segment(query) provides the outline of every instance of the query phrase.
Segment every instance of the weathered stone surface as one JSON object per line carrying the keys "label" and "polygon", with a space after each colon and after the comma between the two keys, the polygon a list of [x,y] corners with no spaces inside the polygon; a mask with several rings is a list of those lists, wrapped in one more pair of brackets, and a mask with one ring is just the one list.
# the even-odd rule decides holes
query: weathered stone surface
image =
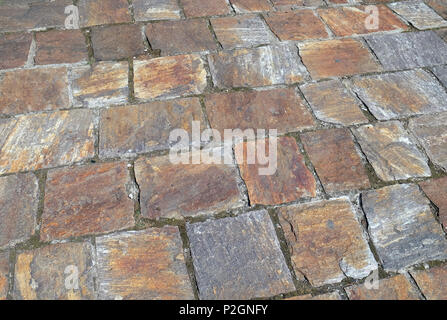
{"label": "weathered stone surface", "polygon": [[211,19],[211,23],[218,40],[220,42],[224,49],[231,49],[241,47],[251,47],[263,44],[267,44],[275,42],[276,40],[268,27],[260,17],[256,15],[241,15],[239,16],[233,16]]}
{"label": "weathered stone surface", "polygon": [[128,300],[133,299],[181,300],[194,298],[190,281],[185,265],[182,244],[178,228],[170,226],[160,228],[152,228],[141,231],[133,231],[100,237],[96,240],[98,264],[98,299],[124,299]]}
{"label": "weathered stone surface", "polygon": [[9,252],[7,251],[3,251],[5,252],[0,252],[0,300],[4,300],[6,299],[9,288]]}
{"label": "weathered stone surface", "polygon": [[51,245],[30,251],[26,251],[18,255],[15,267],[15,275],[13,295],[14,299],[27,300],[86,300],[95,298],[94,287],[94,269],[93,256],[94,258],[93,246],[87,242],[82,243],[64,243]]}
{"label": "weathered stone surface", "polygon": [[75,63],[85,61],[88,59],[87,49],[85,37],[80,30],[66,30],[62,31],[58,30],[53,30],[46,32],[42,32],[36,33],[36,54],[34,60],[35,64],[40,65],[48,64],[71,63]]}
{"label": "weathered stone surface", "polygon": [[360,103],[348,89],[343,84],[340,80],[331,80],[323,82],[306,84],[300,87],[317,118],[325,122],[344,125],[345,126],[364,123],[368,122],[367,118],[360,109]]}
{"label": "weathered stone surface", "polygon": [[442,40],[434,31],[426,31],[424,32],[415,32],[370,36],[365,38],[386,70],[412,69],[412,68],[429,66],[443,64],[447,64],[447,43]]}
{"label": "weathered stone surface", "polygon": [[16,33],[14,34],[6,34],[0,35],[0,69],[4,69],[13,68],[24,66],[27,61],[28,55],[30,48],[32,39],[32,35],[28,33]]}
{"label": "weathered stone surface", "polygon": [[267,23],[275,34],[283,41],[286,40],[301,40],[314,39],[327,38],[328,34],[322,21],[316,16],[312,10],[297,10],[299,11],[287,12],[278,12],[269,14],[265,18]]}
{"label": "weathered stone surface", "polygon": [[119,23],[131,22],[131,16],[128,8],[129,4],[127,0],[79,0],[78,5],[79,9],[79,13],[80,23],[81,27],[87,27],[99,25]]}
{"label": "weathered stone surface", "polygon": [[373,56],[368,50],[360,41],[352,39],[342,39],[340,40],[331,40],[299,44],[300,54],[305,65],[314,79],[319,79],[331,77],[336,77],[380,71],[381,69],[378,63],[374,60]]}
{"label": "weathered stone surface", "polygon": [[436,76],[442,83],[446,88],[447,86],[447,66],[437,66],[433,68],[433,71]]}
{"label": "weathered stone surface", "polygon": [[241,49],[228,52],[221,52],[209,55],[209,62],[214,84],[218,87],[222,88],[254,86],[265,86],[281,84],[290,84],[303,81],[307,74],[306,70],[300,62],[297,48],[289,44],[283,43],[281,44],[261,47],[254,49]]}
{"label": "weathered stone surface", "polygon": [[323,0],[271,0],[275,7],[279,10],[284,11],[288,11],[291,9],[293,9],[301,7],[316,7],[321,6],[325,4]]}
{"label": "weathered stone surface", "polygon": [[219,93],[206,96],[205,101],[207,114],[212,128],[218,130],[223,138],[225,129],[234,129],[238,128],[242,130],[251,129],[277,129],[279,134],[296,131],[307,128],[313,127],[315,123],[310,113],[305,106],[301,97],[291,88],[282,88],[273,90],[242,92]]}
{"label": "weathered stone surface", "polygon": [[213,51],[217,49],[217,45],[208,27],[207,20],[197,19],[192,20],[174,21],[165,21],[156,23],[148,24],[145,29],[146,35],[151,45],[152,49],[161,49],[161,55],[174,55],[182,53],[202,52],[207,51]]}
{"label": "weathered stone surface", "polygon": [[67,70],[64,66],[60,68],[31,69],[10,71],[0,75],[0,114],[7,115],[12,115],[31,112],[66,108],[70,107],[68,88],[68,79]]}
{"label": "weathered stone surface", "polygon": [[177,0],[133,0],[134,13],[135,21],[158,20],[181,19],[181,11]]}
{"label": "weathered stone surface", "polygon": [[440,36],[438,37],[440,37],[445,41],[447,42],[447,28],[442,28],[444,29],[438,29],[434,31]]}
{"label": "weathered stone surface", "polygon": [[13,175],[2,177],[0,179],[0,247],[11,245],[27,240],[35,233],[37,215],[39,200],[39,191],[37,177],[33,174],[29,173],[27,174]]}
{"label": "weathered stone surface", "polygon": [[380,179],[387,181],[391,181],[400,180],[418,177],[427,177],[431,175],[430,169],[427,164],[427,159],[418,149],[412,138],[408,134],[400,123],[396,121],[378,123],[374,125],[366,125],[354,130],[354,133],[358,140],[363,151]]}
{"label": "weathered stone surface", "polygon": [[102,110],[100,118],[100,127],[99,152],[101,157],[107,157],[111,158],[121,156],[128,154],[152,152],[151,151],[167,149],[172,145],[169,141],[169,136],[172,130],[177,129],[183,129],[190,133],[192,129],[192,121],[201,121],[201,129],[206,127],[202,113],[200,103],[198,98],[188,98],[179,100],[149,103],[140,105],[117,107]]}
{"label": "weathered stone surface", "polygon": [[417,138],[421,145],[423,146],[432,162],[447,171],[447,112],[435,115],[427,115],[417,118],[410,119],[409,128],[411,131]]}
{"label": "weathered stone surface", "polygon": [[120,104],[126,102],[129,90],[128,85],[128,62],[101,62],[90,66],[85,66],[74,68],[71,75],[73,95],[76,105],[93,108],[106,106],[112,104]]}
{"label": "weathered stone surface", "polygon": [[94,157],[94,113],[88,110],[58,111],[50,114],[38,114],[6,119],[0,119],[0,174],[40,169],[69,164]]}
{"label": "weathered stone surface", "polygon": [[59,240],[83,235],[104,233],[129,228],[134,225],[134,203],[129,197],[129,193],[125,188],[131,184],[126,162],[115,163],[97,164],[84,167],[64,168],[49,171],[45,191],[45,201],[40,237],[42,241]]}
{"label": "weathered stone surface", "polygon": [[443,177],[436,179],[430,180],[419,183],[423,191],[426,195],[436,206],[439,210],[439,218],[441,223],[443,224],[444,228],[447,228],[447,177]]}
{"label": "weathered stone surface", "polygon": [[305,277],[314,286],[320,286],[326,284],[337,283],[348,277],[359,279],[368,276],[371,271],[377,269],[377,263],[374,259],[352,207],[347,198],[341,198],[325,201],[321,201],[298,205],[283,207],[279,208],[279,219],[291,252],[292,264],[297,275],[301,278]]}
{"label": "weathered stone surface", "polygon": [[[297,143],[293,137],[282,137],[277,139],[276,162],[263,164],[258,161],[253,164],[249,164],[247,160],[248,156],[247,151],[256,149],[256,141],[241,142],[235,146],[236,160],[239,166],[242,177],[247,187],[249,195],[250,203],[255,204],[274,205],[289,202],[306,197],[316,197],[316,183],[312,174],[306,166],[302,155],[299,150]],[[265,151],[265,155],[270,155],[270,146],[267,138],[264,144],[259,152]],[[260,175],[260,169],[266,169],[269,165],[272,169],[276,169],[273,173],[269,172],[265,175]]]}
{"label": "weathered stone surface", "polygon": [[379,280],[377,289],[373,287],[369,288],[366,287],[365,284],[361,284],[345,288],[346,291],[350,300],[416,300],[420,299],[419,295],[415,288],[409,282],[404,275],[399,275],[386,279]]}
{"label": "weathered stone surface", "polygon": [[407,30],[408,26],[403,23],[389,8],[383,5],[377,5],[376,7],[378,11],[379,19],[377,28],[373,28],[366,23],[367,20],[371,13],[372,12],[366,10],[366,6],[346,7],[338,7],[323,9],[319,9],[318,12],[322,18],[328,25],[336,36],[345,36],[366,34],[375,32],[392,31],[398,31]]}
{"label": "weathered stone surface", "polygon": [[111,26],[93,28],[91,34],[94,55],[97,60],[111,60],[127,58],[144,54],[145,49],[143,41],[142,31],[140,25],[115,25]]}
{"label": "weathered stone surface", "polygon": [[411,271],[411,274],[414,279],[424,295],[428,300],[447,300],[447,290],[446,292],[447,284],[447,269],[445,265],[444,266],[434,267],[429,270],[421,271]]}
{"label": "weathered stone surface", "polygon": [[242,206],[243,205],[236,178],[236,168],[230,165],[218,164],[173,164],[168,156],[137,160],[135,164],[136,179],[140,189],[141,212],[144,217],[153,219],[166,218],[179,218],[215,213]]}
{"label": "weathered stone surface", "polygon": [[443,0],[424,0],[424,2],[430,6],[432,8],[441,16],[445,19],[447,19],[447,3]]}
{"label": "weathered stone surface", "polygon": [[328,293],[319,295],[313,296],[310,294],[289,298],[286,300],[324,300],[322,301],[329,300],[342,300],[342,298],[339,293],[335,291],[335,292]]}
{"label": "weathered stone surface", "polygon": [[447,26],[447,22],[440,16],[431,8],[421,1],[407,1],[394,3],[389,4],[389,7],[401,16],[408,21],[415,27],[421,30],[443,27]]}
{"label": "weathered stone surface", "polygon": [[387,120],[405,117],[413,115],[447,111],[447,94],[444,89],[435,78],[423,70],[412,70],[394,73],[368,76],[353,79],[353,89],[361,100],[365,103],[372,114],[379,120]]}
{"label": "weathered stone surface", "polygon": [[329,193],[354,189],[361,189],[370,187],[370,183],[361,159],[355,148],[351,134],[348,129],[330,129],[301,134],[301,139],[313,165],[323,185],[325,191]]}
{"label": "weathered stone surface", "polygon": [[200,299],[248,299],[258,297],[267,297],[295,290],[290,272],[287,267],[272,222],[266,210],[261,210],[240,215],[236,217],[227,218],[186,225],[199,292]]}
{"label": "weathered stone surface", "polygon": [[142,99],[151,99],[158,98],[177,97],[194,94],[199,94],[203,92],[207,84],[206,78],[207,74],[204,66],[204,62],[198,54],[193,54],[189,55],[182,55],[178,56],[157,58],[148,60],[139,60],[134,62],[134,87],[136,97]]}
{"label": "weathered stone surface", "polygon": [[369,224],[369,232],[385,270],[396,271],[418,263],[432,260],[445,259],[447,255],[447,241],[441,227],[437,222],[430,208],[428,199],[422,194],[417,185],[407,184],[390,186],[376,190],[362,192],[362,205]]}
{"label": "weathered stone surface", "polygon": [[197,17],[208,16],[223,15],[230,14],[231,10],[226,0],[215,0],[211,1],[195,0],[180,0],[184,10],[186,17]]}
{"label": "weathered stone surface", "polygon": [[231,0],[231,3],[234,9],[237,13],[259,12],[260,12],[272,10],[273,8],[271,4],[268,0]]}

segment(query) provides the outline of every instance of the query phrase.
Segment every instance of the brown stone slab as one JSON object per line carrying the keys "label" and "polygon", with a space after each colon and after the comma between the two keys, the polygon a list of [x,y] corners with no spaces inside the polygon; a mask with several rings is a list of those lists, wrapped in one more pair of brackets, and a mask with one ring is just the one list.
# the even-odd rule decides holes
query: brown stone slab
{"label": "brown stone slab", "polygon": [[0,300],[6,300],[9,288],[9,252],[7,251],[3,251],[5,252],[0,252]]}
{"label": "brown stone slab", "polygon": [[439,210],[439,218],[444,227],[447,228],[447,177],[441,177],[443,178],[434,179],[426,181],[419,183],[423,191],[426,195],[436,206]]}
{"label": "brown stone slab", "polygon": [[269,1],[270,0],[231,0],[231,2],[232,6],[237,13],[238,13],[261,12],[273,10],[273,7]]}
{"label": "brown stone slab", "polygon": [[447,284],[447,270],[445,265],[422,271],[412,271],[410,272],[412,276],[423,293],[427,300],[447,300],[447,290],[446,292]]}
{"label": "brown stone slab", "polygon": [[[428,6],[423,2],[419,1],[407,1],[403,2],[397,3],[392,3],[388,5],[394,11],[408,21],[415,27],[420,30],[433,29],[433,28],[446,27],[447,25],[447,21],[437,14],[433,9]],[[447,8],[444,4],[444,9]]]}
{"label": "brown stone slab", "polygon": [[300,296],[298,296],[286,299],[287,300],[317,300],[317,301],[321,300],[325,301],[330,300],[343,300],[339,293],[337,292],[333,292],[329,293],[313,296],[311,294]]}
{"label": "brown stone slab", "polygon": [[6,34],[0,35],[0,69],[6,69],[20,67],[24,66],[27,61],[32,39],[32,35],[28,33],[15,33],[13,34]]}
{"label": "brown stone slab", "polygon": [[162,20],[181,19],[181,10],[179,4],[177,0],[133,0],[134,16],[136,21]]}
{"label": "brown stone slab", "polygon": [[78,5],[79,9],[80,27],[87,27],[99,25],[132,22],[129,8],[129,4],[127,0],[79,0]]}
{"label": "brown stone slab", "polygon": [[180,0],[184,11],[187,18],[194,17],[213,16],[230,14],[231,10],[226,0],[215,0],[211,1],[195,0]]}

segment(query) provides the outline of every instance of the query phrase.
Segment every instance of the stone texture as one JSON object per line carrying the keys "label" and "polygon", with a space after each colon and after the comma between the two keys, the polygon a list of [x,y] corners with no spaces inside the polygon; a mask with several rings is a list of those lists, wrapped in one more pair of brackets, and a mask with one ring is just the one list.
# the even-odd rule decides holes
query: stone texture
{"label": "stone texture", "polygon": [[420,143],[424,148],[432,162],[447,171],[447,112],[435,115],[427,115],[417,118],[410,119],[409,128],[411,131],[417,138]]}
{"label": "stone texture", "polygon": [[430,6],[432,8],[441,16],[445,19],[447,19],[447,3],[443,0],[424,0],[424,2]]}
{"label": "stone texture", "polygon": [[289,298],[286,300],[314,300],[318,301],[323,300],[321,301],[336,300],[343,300],[339,293],[335,291],[335,292],[328,293],[319,295],[313,296],[310,294]]}
{"label": "stone texture", "polygon": [[433,71],[436,76],[446,88],[447,86],[447,66],[438,66],[433,68]]}
{"label": "stone texture", "polygon": [[200,103],[198,98],[188,98],[179,100],[159,102],[131,106],[115,107],[101,111],[100,122],[100,132],[99,149],[100,157],[105,157],[112,158],[130,154],[151,152],[151,151],[167,149],[173,144],[169,142],[169,136],[172,130],[179,128],[191,133],[192,127],[192,121],[200,121],[202,128],[206,127],[202,113]]}
{"label": "stone texture", "polygon": [[321,6],[325,4],[323,0],[271,0],[274,5],[278,10],[283,11],[288,11],[292,9],[303,7],[316,7]]}
{"label": "stone texture", "polygon": [[296,131],[313,127],[315,123],[310,113],[305,106],[301,97],[291,88],[282,88],[273,90],[242,92],[218,93],[206,96],[205,100],[206,110],[211,127],[218,130],[223,138],[224,130],[238,128],[242,130],[263,128],[264,129],[277,129],[279,134]]}
{"label": "stone texture", "polygon": [[330,193],[355,189],[362,189],[370,187],[370,183],[361,159],[355,148],[351,133],[348,129],[331,129],[327,130],[322,130],[314,132],[305,133],[300,136],[309,157],[326,192]]}
{"label": "stone texture", "polygon": [[93,112],[87,110],[58,111],[50,114],[38,114],[6,119],[0,119],[0,174],[41,169],[69,164],[94,157],[94,139],[93,135],[94,127],[94,117]]}
{"label": "stone texture", "polygon": [[[306,166],[302,155],[299,150],[297,143],[293,137],[282,137],[277,139],[277,150],[276,171],[270,175],[261,175],[259,168],[267,168],[267,164],[262,164],[258,161],[254,164],[249,164],[247,160],[247,150],[255,150],[256,141],[241,142],[235,146],[236,160],[239,166],[242,177],[247,187],[251,204],[274,205],[289,202],[306,197],[316,197],[316,183],[312,174]],[[265,139],[265,154],[269,155],[270,150],[268,139]]]}
{"label": "stone texture", "polygon": [[361,110],[360,107],[361,103],[354,96],[343,84],[340,80],[332,80],[323,82],[306,84],[300,87],[306,99],[309,103],[316,117],[322,121],[347,126],[355,124],[359,124],[368,122],[368,120]]}
{"label": "stone texture", "polygon": [[129,4],[127,0],[79,0],[78,5],[79,9],[80,27],[87,27],[99,25],[120,23],[131,22],[131,16],[128,8]]}
{"label": "stone texture", "polygon": [[370,112],[379,120],[387,120],[407,117],[413,115],[447,111],[447,94],[444,89],[435,78],[425,71],[421,70],[411,70],[388,74],[375,75],[353,79],[353,89],[361,100],[366,104]]}
{"label": "stone texture", "polygon": [[177,0],[133,0],[134,13],[135,21],[160,20],[181,19],[181,11]]}
{"label": "stone texture", "polygon": [[241,49],[228,52],[221,52],[209,55],[209,62],[214,84],[220,88],[255,86],[265,86],[281,84],[290,84],[303,81],[307,74],[303,65],[301,64],[296,47],[285,43],[276,45],[260,47],[255,49]]}
{"label": "stone texture", "polygon": [[431,8],[421,1],[407,1],[394,3],[389,4],[389,7],[401,16],[408,21],[415,27],[420,30],[430,29],[435,28],[443,27],[447,26],[447,22],[440,16]]}
{"label": "stone texture", "polygon": [[236,168],[230,165],[218,164],[173,164],[168,156],[153,158],[137,160],[135,164],[136,179],[140,189],[141,212],[144,217],[153,219],[166,218],[180,219],[186,217],[215,213],[242,206],[242,202],[236,178]]}
{"label": "stone texture", "polygon": [[157,58],[148,60],[139,60],[134,62],[134,84],[135,96],[140,99],[148,99],[174,97],[178,97],[186,95],[199,94],[203,92],[207,84],[207,73],[204,66],[204,62],[198,54],[192,54],[190,55],[182,55],[178,56]]}
{"label": "stone texture", "polygon": [[182,53],[205,52],[217,50],[217,45],[208,27],[208,24],[206,20],[198,19],[193,20],[175,21],[165,21],[156,23],[148,24],[144,30],[153,50],[160,49],[162,55],[174,55]]}
{"label": "stone texture", "polygon": [[374,125],[365,125],[353,131],[358,140],[363,151],[380,179],[387,181],[392,181],[420,177],[427,177],[431,175],[430,169],[427,164],[427,159],[418,149],[412,138],[406,132],[402,125],[396,121],[378,123]]}
{"label": "stone texture", "polygon": [[126,189],[131,185],[126,162],[115,163],[97,164],[83,167],[63,168],[49,171],[46,184],[44,211],[42,217],[42,224],[40,232],[40,240],[45,241],[59,240],[73,237],[104,233],[134,227],[134,202],[128,197],[129,193]]}
{"label": "stone texture", "polygon": [[273,296],[282,293],[286,293],[295,290],[291,275],[288,269],[281,251],[274,227],[266,210],[262,210],[240,215],[236,217],[227,218],[186,225],[187,232],[189,239],[200,299],[234,300]]}
{"label": "stone texture", "polygon": [[346,197],[325,201],[321,201],[298,205],[283,207],[279,208],[279,219],[291,252],[291,261],[297,276],[302,279],[304,277],[314,286],[341,282],[344,278],[349,277],[357,279],[363,278],[369,275],[371,271],[377,269],[377,265],[366,241],[361,227],[357,220],[351,204]]}
{"label": "stone texture", "polygon": [[143,41],[142,31],[140,25],[115,25],[111,26],[93,28],[91,34],[94,55],[97,60],[112,60],[128,58],[144,54],[145,49]]}
{"label": "stone texture", "polygon": [[94,267],[93,258],[94,256],[93,247],[90,243],[85,242],[81,243],[63,243],[51,245],[30,251],[26,251],[18,254],[15,266],[15,272],[14,289],[13,293],[14,299],[22,300],[86,300],[95,298],[94,289]]}
{"label": "stone texture", "polygon": [[438,29],[434,31],[439,35],[440,39],[441,38],[445,41],[447,42],[447,28],[442,28],[444,29]]}
{"label": "stone texture", "polygon": [[378,288],[368,288],[363,284],[352,286],[345,288],[346,291],[350,300],[417,300],[420,298],[418,293],[414,287],[409,282],[404,275],[398,275],[387,279],[383,279],[378,281]]}
{"label": "stone texture", "polygon": [[62,109],[70,107],[67,70],[64,66],[59,68],[32,69],[9,71],[0,76],[0,114],[7,115],[12,115],[38,111]]}
{"label": "stone texture", "polygon": [[211,1],[195,0],[180,0],[185,14],[187,18],[193,17],[212,16],[229,14],[232,11],[228,5],[226,0],[215,0]]}
{"label": "stone texture", "polygon": [[32,39],[32,35],[27,33],[15,33],[13,34],[4,34],[0,35],[0,69],[4,69],[20,67],[24,66],[27,61],[28,55],[30,48]]}
{"label": "stone texture", "polygon": [[91,107],[101,107],[113,104],[120,104],[126,102],[129,93],[128,82],[128,62],[101,62],[90,66],[85,66],[73,68],[71,77],[73,94],[76,106]]}
{"label": "stone texture", "polygon": [[412,69],[418,67],[423,67],[442,64],[447,64],[447,43],[442,40],[434,31],[426,31],[424,32],[415,32],[368,36],[367,41],[386,70]]}
{"label": "stone texture", "polygon": [[447,258],[447,241],[441,227],[437,222],[430,208],[428,199],[422,194],[417,185],[407,184],[390,186],[376,190],[362,192],[362,205],[369,224],[369,233],[385,270],[390,271],[397,271],[412,265],[432,260],[438,260]]}
{"label": "stone texture", "polygon": [[411,274],[414,279],[424,295],[428,300],[447,300],[447,293],[446,289],[447,285],[447,270],[445,265],[441,266],[435,267],[429,270],[419,271],[411,271]]}
{"label": "stone texture", "polygon": [[305,65],[314,79],[319,79],[331,77],[338,77],[365,73],[381,71],[381,68],[368,50],[360,41],[353,39],[342,39],[340,40],[330,40],[317,42],[303,43],[299,44],[300,54]]}
{"label": "stone texture", "polygon": [[260,17],[256,15],[243,15],[239,16],[233,16],[211,19],[211,23],[218,40],[224,49],[231,49],[241,47],[251,47],[263,44],[267,44],[275,42],[276,40],[268,27]]}
{"label": "stone texture", "polygon": [[5,251],[4,252],[0,252],[0,300],[4,300],[6,299],[9,288],[9,252]]}
{"label": "stone texture", "polygon": [[231,3],[236,12],[239,13],[258,12],[269,11],[273,9],[273,8],[269,1],[267,0],[231,0]]}
{"label": "stone texture", "polygon": [[441,177],[443,178],[434,179],[426,181],[419,183],[419,184],[423,191],[426,195],[436,206],[439,210],[439,221],[443,224],[444,228],[447,228],[447,177]]}
{"label": "stone texture", "polygon": [[177,227],[168,226],[161,228],[152,228],[141,231],[134,231],[101,237],[96,240],[98,263],[98,293],[99,299],[116,300],[154,299],[159,300],[182,300],[194,298],[191,285],[185,264],[181,238]]}
{"label": "stone texture", "polygon": [[[0,247],[3,247],[28,240],[35,233],[38,207],[39,203],[39,190],[37,178],[33,173],[14,175],[0,177]],[[0,279],[0,293],[1,291],[1,281]]]}
{"label": "stone texture", "polygon": [[80,30],[66,30],[62,31],[58,30],[52,30],[47,32],[42,32],[36,33],[36,52],[34,60],[35,64],[40,65],[48,64],[71,63],[84,62],[88,60],[86,41],[84,36]]}
{"label": "stone texture", "polygon": [[346,7],[338,7],[323,9],[319,9],[318,12],[321,17],[325,21],[336,36],[346,36],[366,34],[375,32],[394,31],[401,31],[409,29],[389,8],[383,5],[377,5],[379,17],[378,29],[367,28],[368,26],[366,22],[371,13],[366,10],[366,6]]}
{"label": "stone texture", "polygon": [[265,18],[267,23],[274,33],[279,37],[281,41],[288,40],[298,40],[296,41],[311,39],[316,39],[327,38],[328,34],[322,21],[316,16],[312,10],[297,10],[299,11],[287,12],[277,12],[269,14]]}

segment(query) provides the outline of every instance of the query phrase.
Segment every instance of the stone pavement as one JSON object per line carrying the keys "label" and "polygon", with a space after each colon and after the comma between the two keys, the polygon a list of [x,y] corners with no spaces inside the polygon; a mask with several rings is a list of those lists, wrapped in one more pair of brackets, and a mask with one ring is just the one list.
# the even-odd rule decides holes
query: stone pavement
{"label": "stone pavement", "polygon": [[[352,299],[447,299],[447,81],[447,2],[443,0],[5,0],[0,0],[0,299]],[[279,130],[277,168],[273,175],[258,175],[259,164],[250,164],[239,157],[254,141],[237,142],[226,156],[232,163],[173,164],[169,157],[171,131],[178,128],[191,132],[194,122],[223,134],[225,129],[275,129]]]}

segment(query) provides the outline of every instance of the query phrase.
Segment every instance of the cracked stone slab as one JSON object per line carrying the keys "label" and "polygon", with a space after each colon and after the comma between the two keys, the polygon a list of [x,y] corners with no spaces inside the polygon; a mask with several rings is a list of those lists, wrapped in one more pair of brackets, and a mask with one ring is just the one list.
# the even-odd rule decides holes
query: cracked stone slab
{"label": "cracked stone slab", "polygon": [[431,175],[430,169],[427,163],[428,159],[425,156],[419,149],[411,137],[405,130],[401,123],[397,121],[390,121],[388,122],[383,122],[372,125],[365,125],[354,130],[354,134],[358,140],[363,151],[380,179],[387,181],[392,181],[420,177],[427,177]]}
{"label": "cracked stone slab", "polygon": [[389,7],[401,16],[408,21],[415,27],[420,30],[431,29],[436,28],[443,27],[447,26],[447,22],[440,16],[430,7],[421,1],[407,1],[403,2],[392,3],[388,5]]}
{"label": "cracked stone slab", "polygon": [[4,34],[0,36],[0,69],[6,69],[20,67],[24,66],[27,61],[29,52],[31,45],[32,39],[32,35],[29,33],[14,33],[12,34]]}
{"label": "cracked stone slab", "polygon": [[442,266],[434,267],[428,270],[410,271],[411,274],[414,279],[424,295],[428,300],[447,300],[447,269],[445,265]]}
{"label": "cracked stone slab", "polygon": [[13,297],[18,300],[89,300],[95,298],[94,283],[95,270],[94,261],[94,248],[89,242],[80,242],[78,243],[65,243],[55,244],[40,248],[23,252],[19,254],[15,265]]}
{"label": "cracked stone slab", "polygon": [[379,120],[388,120],[420,114],[434,113],[438,112],[447,111],[447,94],[444,89],[435,78],[424,70],[411,70],[407,71],[354,78],[353,81],[353,89],[361,100],[366,104],[370,112]]}
{"label": "cracked stone slab", "polygon": [[447,66],[437,66],[433,68],[433,71],[436,76],[446,88],[447,86]]}
{"label": "cracked stone slab", "polygon": [[279,217],[291,254],[292,264],[296,273],[301,279],[305,278],[314,286],[320,286],[340,282],[347,277],[358,279],[368,276],[372,270],[376,270],[378,266],[370,250],[364,234],[351,204],[347,198],[340,198],[336,199],[320,201],[299,205],[288,206],[279,208]]}
{"label": "cracked stone slab", "polygon": [[3,251],[5,252],[0,252],[0,300],[6,300],[8,291],[9,289],[9,252],[7,251]]}
{"label": "cracked stone slab", "polygon": [[137,21],[164,20],[181,19],[181,10],[177,0],[133,0],[132,4],[133,4],[135,20]]}
{"label": "cracked stone slab", "polygon": [[132,231],[100,237],[96,239],[96,248],[98,275],[97,279],[98,287],[98,298],[108,300],[178,300],[195,299],[185,264],[182,241],[177,227],[166,226],[162,228],[151,228],[140,231]]}
{"label": "cracked stone slab", "polygon": [[447,177],[440,177],[442,178],[428,180],[420,183],[419,184],[423,191],[426,195],[435,205],[439,210],[439,221],[443,224],[444,228],[447,228]]}
{"label": "cracked stone slab", "polygon": [[127,0],[80,0],[77,4],[79,8],[79,18],[81,27],[89,27],[99,25],[131,22],[132,20],[129,9],[129,4]]}
{"label": "cracked stone slab", "polygon": [[398,271],[419,263],[447,258],[447,241],[440,225],[436,220],[430,208],[428,199],[422,193],[417,185],[409,184],[404,184],[385,187],[377,190],[366,191],[362,193],[362,206],[369,224],[369,233],[385,270],[390,271]]}
{"label": "cracked stone slab", "polygon": [[422,32],[413,32],[382,35],[375,35],[367,37],[366,40],[378,58],[385,69],[390,71],[404,69],[410,69],[420,67],[424,67],[443,64],[447,64],[447,43],[442,40],[434,31],[424,31]]}
{"label": "cracked stone slab", "polygon": [[268,297],[295,290],[291,274],[288,269],[277,238],[273,224],[266,210],[260,210],[233,217],[216,220],[209,220],[201,223],[187,224],[186,228],[189,239],[200,299],[216,299],[221,300],[234,299],[239,300],[260,297]]}
{"label": "cracked stone slab", "polygon": [[212,16],[229,14],[232,11],[227,0],[215,0],[211,1],[195,0],[180,0],[181,5],[182,4],[184,12],[187,18],[194,17]]}
{"label": "cracked stone slab", "polygon": [[273,8],[269,0],[232,0],[231,3],[236,13],[263,12],[273,10]]}
{"label": "cracked stone slab", "polygon": [[0,174],[35,170],[71,164],[94,157],[94,115],[91,110],[72,110],[70,111],[59,111],[47,114],[38,114],[22,116],[16,118],[0,119]]}

